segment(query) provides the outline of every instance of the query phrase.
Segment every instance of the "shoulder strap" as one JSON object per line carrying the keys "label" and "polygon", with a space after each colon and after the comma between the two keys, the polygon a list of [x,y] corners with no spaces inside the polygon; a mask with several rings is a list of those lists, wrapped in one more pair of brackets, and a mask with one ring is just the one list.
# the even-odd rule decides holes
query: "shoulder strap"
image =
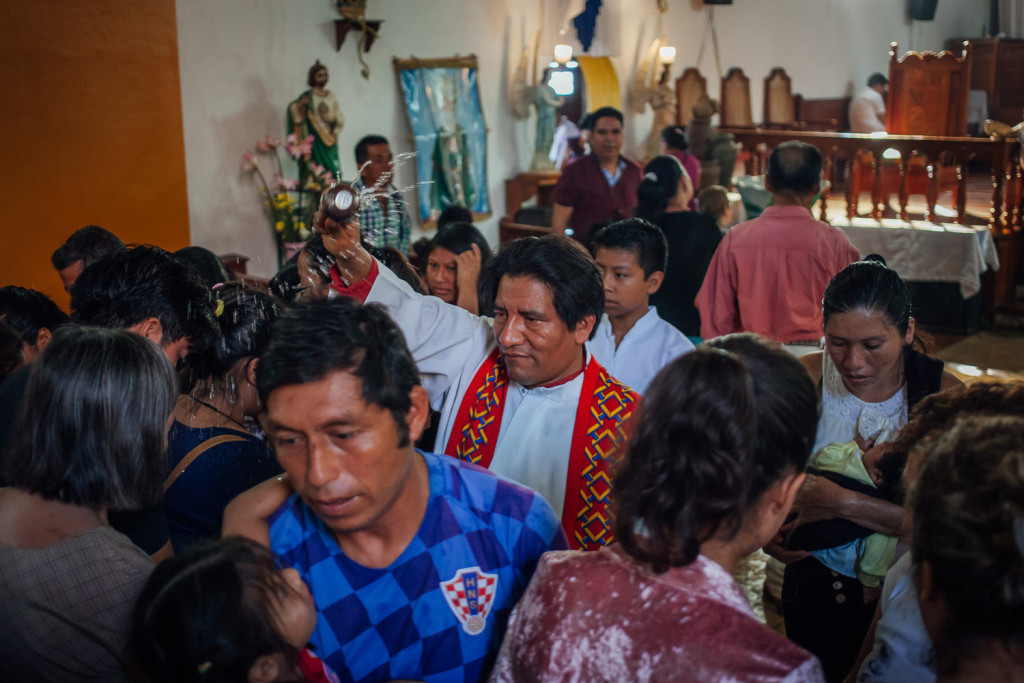
{"label": "shoulder strap", "polygon": [[245,437],[227,434],[216,436],[201,442],[184,456],[165,480],[163,487],[165,494],[173,484],[193,461],[200,455],[208,450],[224,443],[232,442],[245,441]]}

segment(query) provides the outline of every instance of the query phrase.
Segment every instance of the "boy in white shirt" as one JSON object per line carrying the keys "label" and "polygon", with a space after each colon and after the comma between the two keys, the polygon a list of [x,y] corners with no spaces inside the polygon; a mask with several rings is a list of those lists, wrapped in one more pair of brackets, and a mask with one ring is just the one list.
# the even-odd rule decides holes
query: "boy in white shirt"
{"label": "boy in white shirt", "polygon": [[661,230],[647,221],[635,218],[615,222],[599,230],[592,238],[591,249],[604,283],[605,311],[588,345],[591,352],[610,374],[637,392],[644,393],[649,383],[662,367],[675,358],[693,349],[693,344],[674,327],[660,318],[655,307],[648,304],[649,297],[661,287],[667,256],[667,242]]}

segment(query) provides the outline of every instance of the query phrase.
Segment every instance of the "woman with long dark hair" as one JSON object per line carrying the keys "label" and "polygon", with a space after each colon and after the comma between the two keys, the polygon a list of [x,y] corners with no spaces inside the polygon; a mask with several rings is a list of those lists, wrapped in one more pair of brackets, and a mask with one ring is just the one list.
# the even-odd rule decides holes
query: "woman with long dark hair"
{"label": "woman with long dark hair", "polygon": [[668,245],[668,260],[663,283],[658,292],[651,296],[650,302],[657,307],[659,315],[693,340],[699,342],[700,328],[700,315],[694,303],[712,257],[723,235],[711,217],[687,209],[693,194],[693,182],[676,158],[668,155],[655,157],[644,167],[644,175],[638,189],[639,202],[635,215],[659,226],[665,234]]}
{"label": "woman with long dark hair", "polygon": [[821,681],[820,667],[813,657],[758,622],[731,575],[736,563],[771,539],[782,523],[801,483],[814,433],[816,397],[813,386],[796,360],[777,346],[750,335],[731,335],[713,341],[668,364],[651,383],[638,424],[634,425],[626,460],[612,490],[616,503],[616,545],[593,552],[552,552],[544,555],[510,625],[492,681],[575,680],[756,680]]}
{"label": "woman with long dark hair", "polygon": [[262,437],[253,433],[251,420],[263,409],[255,387],[258,358],[270,341],[273,324],[284,309],[270,296],[233,283],[214,290],[220,312],[217,319],[222,334],[205,353],[190,358],[193,371],[198,377],[196,385],[179,399],[168,435],[165,505],[172,544],[177,551],[204,539],[219,538],[224,507],[243,491],[282,471]]}

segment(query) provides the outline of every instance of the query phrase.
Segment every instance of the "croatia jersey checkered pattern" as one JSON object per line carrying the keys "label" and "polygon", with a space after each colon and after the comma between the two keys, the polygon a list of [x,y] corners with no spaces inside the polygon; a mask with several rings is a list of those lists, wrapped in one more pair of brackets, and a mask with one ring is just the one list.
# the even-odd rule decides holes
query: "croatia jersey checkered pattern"
{"label": "croatia jersey checkered pattern", "polygon": [[511,609],[526,587],[541,553],[566,547],[566,540],[550,507],[538,494],[480,468],[445,456],[424,453],[430,480],[430,499],[419,532],[399,558],[390,567],[375,569],[360,566],[345,556],[322,521],[295,494],[271,518],[271,544],[282,565],[297,568],[310,587],[318,610],[318,623],[312,639],[315,651],[333,668],[343,682],[382,681],[399,678],[427,681],[477,681],[486,676],[499,648]]}

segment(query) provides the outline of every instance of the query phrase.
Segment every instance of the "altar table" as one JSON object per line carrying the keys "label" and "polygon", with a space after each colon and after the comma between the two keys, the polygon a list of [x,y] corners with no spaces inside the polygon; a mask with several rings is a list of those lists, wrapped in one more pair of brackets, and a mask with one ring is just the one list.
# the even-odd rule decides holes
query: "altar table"
{"label": "altar table", "polygon": [[888,265],[906,281],[919,282],[958,283],[962,298],[969,299],[981,291],[981,276],[989,269],[998,270],[1000,265],[995,244],[987,227],[974,227],[958,224],[859,217],[847,218],[832,218],[831,224],[844,232],[862,256],[873,253],[883,255]]}

